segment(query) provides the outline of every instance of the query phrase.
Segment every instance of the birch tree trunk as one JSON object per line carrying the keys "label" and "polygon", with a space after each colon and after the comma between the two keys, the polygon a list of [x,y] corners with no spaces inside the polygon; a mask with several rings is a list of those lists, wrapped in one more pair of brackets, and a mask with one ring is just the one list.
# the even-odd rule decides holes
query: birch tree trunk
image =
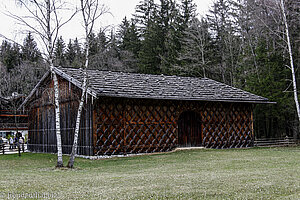
{"label": "birch tree trunk", "polygon": [[28,14],[24,16],[20,16],[19,13],[16,14],[8,11],[8,16],[15,20],[26,27],[32,32],[36,34],[41,40],[45,48],[44,58],[49,65],[53,80],[54,84],[54,94],[55,116],[55,122],[57,142],[57,153],[58,157],[57,162],[57,167],[63,167],[62,152],[61,132],[60,121],[59,90],[59,84],[57,76],[54,70],[53,55],[55,41],[57,40],[59,33],[60,29],[72,19],[77,13],[77,8],[65,21],[62,16],[66,17],[66,14],[60,15],[63,10],[70,10],[70,7],[62,0],[57,1],[57,0],[17,0],[17,2],[23,7]]}
{"label": "birch tree trunk", "polygon": [[72,150],[68,164],[68,168],[73,168],[78,145],[78,138],[80,127],[80,125],[81,115],[85,100],[88,86],[88,77],[87,70],[89,63],[89,53],[90,43],[89,38],[92,32],[94,24],[97,18],[98,18],[102,15],[108,11],[106,9],[103,4],[99,9],[99,0],[89,1],[91,0],[80,0],[81,4],[81,10],[83,18],[85,31],[85,62],[84,69],[81,68],[80,70],[83,71],[83,77],[82,92],[76,119],[76,125],[74,133],[74,139],[73,143]]}
{"label": "birch tree trunk", "polygon": [[53,46],[52,42],[51,25],[51,9],[50,0],[47,0],[46,3],[47,8],[46,9],[47,15],[46,20],[47,26],[46,24],[47,29],[46,33],[48,42],[48,49],[47,47],[48,53],[48,59],[50,67],[50,72],[51,70],[54,86],[54,96],[55,116],[56,138],[57,140],[57,163],[56,167],[63,167],[62,152],[61,132],[60,123],[60,116],[59,95],[59,85],[56,73],[54,71],[53,56]]}
{"label": "birch tree trunk", "polygon": [[62,146],[61,135],[60,118],[60,114],[59,95],[59,85],[56,73],[54,71],[54,67],[52,63],[51,62],[50,66],[54,84],[54,93],[55,117],[55,125],[56,129],[57,147],[57,163],[56,167],[63,167],[62,152]]}
{"label": "birch tree trunk", "polygon": [[[290,67],[292,74],[293,89],[294,99],[295,102],[298,119],[299,124],[300,122],[300,110],[298,98],[297,89],[296,78],[294,65],[293,58],[291,43],[290,39],[288,22],[287,21],[285,8],[284,4],[284,0],[280,0],[280,6],[282,11],[284,26],[285,24],[285,33],[287,41],[288,48],[290,60]],[[295,140],[297,137],[297,135],[294,135]]]}
{"label": "birch tree trunk", "polygon": [[78,139],[80,128],[81,115],[84,104],[85,98],[86,98],[87,86],[88,86],[87,81],[87,72],[89,51],[89,45],[88,43],[89,41],[87,37],[86,47],[85,64],[83,71],[84,77],[82,88],[82,92],[78,110],[77,113],[76,121],[76,125],[74,135],[74,139],[71,153],[68,165],[69,168],[73,168],[78,145]]}

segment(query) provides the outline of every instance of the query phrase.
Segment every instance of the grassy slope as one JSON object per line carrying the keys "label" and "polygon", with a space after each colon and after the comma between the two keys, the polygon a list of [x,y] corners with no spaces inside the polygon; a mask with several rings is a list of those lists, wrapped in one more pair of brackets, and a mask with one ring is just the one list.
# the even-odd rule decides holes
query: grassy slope
{"label": "grassy slope", "polygon": [[76,159],[76,169],[71,170],[54,168],[56,160],[55,155],[25,153],[20,158],[16,155],[0,155],[0,194],[28,192],[30,193],[39,192],[57,193],[60,199],[83,199],[150,199],[165,199],[169,198],[178,199],[300,199],[300,147],[288,148],[237,149],[229,150],[190,150],[171,153],[123,158],[117,158],[93,161],[84,159]]}

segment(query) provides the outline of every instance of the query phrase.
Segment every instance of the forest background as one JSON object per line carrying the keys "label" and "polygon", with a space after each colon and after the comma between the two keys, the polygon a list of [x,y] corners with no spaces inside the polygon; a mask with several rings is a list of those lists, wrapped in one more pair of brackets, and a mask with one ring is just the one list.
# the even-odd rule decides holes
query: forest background
{"label": "forest background", "polygon": [[[292,90],[291,73],[289,67],[289,56],[284,34],[285,27],[282,18],[282,14],[276,0],[216,0],[212,5],[209,12],[206,16],[198,17],[196,6],[193,0],[160,0],[158,4],[151,0],[142,0],[137,6],[132,18],[124,18],[121,24],[116,28],[104,27],[90,36],[90,60],[89,69],[158,74],[199,77],[207,77],[267,98],[278,104],[256,105],[254,115],[254,125],[256,137],[263,138],[294,136],[298,133],[299,125]],[[5,97],[11,96],[13,92],[28,95],[48,68],[47,64],[43,60],[43,55],[36,42],[33,34],[28,32],[22,45],[5,39],[0,46],[0,96]],[[54,61],[57,66],[80,68],[84,63],[84,45],[76,38],[65,41],[60,37],[55,44]],[[285,4],[296,71],[297,82],[300,82],[298,67],[300,63],[300,6],[298,1],[286,0]]]}

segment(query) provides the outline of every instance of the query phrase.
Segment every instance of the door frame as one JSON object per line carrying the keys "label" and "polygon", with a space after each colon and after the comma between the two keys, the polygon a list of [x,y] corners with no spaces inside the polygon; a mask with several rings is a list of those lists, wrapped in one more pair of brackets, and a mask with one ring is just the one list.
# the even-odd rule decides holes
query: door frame
{"label": "door frame", "polygon": [[[187,110],[182,112],[181,112],[179,116],[177,121],[178,139],[178,146],[181,147],[198,147],[203,146],[203,137],[202,124],[201,117],[200,113],[197,112],[192,110]],[[187,135],[181,133],[184,132],[189,132]],[[182,128],[182,123],[187,126],[183,127]],[[184,135],[187,137],[184,139]],[[188,123],[189,120],[193,120],[189,122]],[[193,132],[192,132],[194,129],[194,135]],[[186,119],[183,118],[187,117],[186,118]],[[189,123],[191,124],[186,124]],[[187,130],[182,130],[185,129]],[[197,140],[199,141],[194,141]]]}

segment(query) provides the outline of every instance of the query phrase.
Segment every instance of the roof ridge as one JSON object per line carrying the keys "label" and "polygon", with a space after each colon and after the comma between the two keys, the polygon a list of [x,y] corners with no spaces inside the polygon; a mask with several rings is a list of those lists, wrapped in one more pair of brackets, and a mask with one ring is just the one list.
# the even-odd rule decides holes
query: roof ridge
{"label": "roof ridge", "polygon": [[[86,69],[89,71],[94,71],[103,72],[122,74],[140,75],[156,76],[173,77],[184,78],[188,78],[201,79],[199,80],[203,79],[207,79],[211,80],[213,79],[203,77],[201,78],[197,77],[183,76],[172,75],[162,74],[151,74],[135,72],[130,72],[114,71],[108,70],[92,69]],[[70,69],[75,71],[81,68],[77,68],[67,67],[58,66],[54,68],[65,69]]]}

